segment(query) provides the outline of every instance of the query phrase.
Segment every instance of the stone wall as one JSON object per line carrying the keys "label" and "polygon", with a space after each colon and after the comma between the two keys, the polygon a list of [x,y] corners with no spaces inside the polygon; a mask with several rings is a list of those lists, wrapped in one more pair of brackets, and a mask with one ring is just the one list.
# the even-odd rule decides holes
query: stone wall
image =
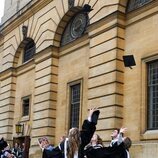
{"label": "stone wall", "polygon": [[[21,10],[9,20],[7,15],[7,8],[4,16],[7,20],[2,27],[0,42],[1,42],[0,53],[0,115],[2,119],[0,122],[1,134],[9,140],[16,136],[14,125],[20,120],[25,124],[25,129],[30,126],[30,130],[27,134],[31,137],[30,157],[35,158],[42,154],[37,143],[37,139],[43,136],[47,136],[52,144],[58,144],[60,136],[67,134],[69,126],[69,86],[80,81],[82,94],[81,98],[80,123],[80,128],[83,120],[87,117],[88,108],[98,107],[101,112],[97,127],[97,133],[102,137],[104,142],[108,144],[112,130],[121,126],[129,128],[126,134],[132,139],[133,145],[130,151],[132,158],[148,158],[157,156],[157,131],[146,131],[146,118],[145,114],[146,110],[146,68],[146,62],[157,58],[157,43],[158,39],[157,32],[158,19],[157,10],[158,2],[154,2],[133,12],[126,14],[125,12],[127,1],[109,0],[110,1],[100,0],[75,0],[74,9],[69,9],[67,0],[42,0],[38,1],[32,1],[28,7],[28,1],[20,1]],[[87,3],[94,9],[89,14],[89,24],[84,35],[76,40],[66,45],[61,47],[60,43],[64,29],[69,21],[82,6]],[[22,48],[23,42],[22,26],[24,25],[28,27],[27,37],[33,39],[36,45],[36,53],[33,59],[25,63],[21,62],[23,53]],[[31,101],[30,118],[21,118],[21,98],[31,94]],[[137,66],[132,69],[124,68],[122,55],[134,54]],[[9,9],[11,1],[7,1]],[[155,151],[150,156],[151,150]],[[16,1],[12,6],[17,5]]]}

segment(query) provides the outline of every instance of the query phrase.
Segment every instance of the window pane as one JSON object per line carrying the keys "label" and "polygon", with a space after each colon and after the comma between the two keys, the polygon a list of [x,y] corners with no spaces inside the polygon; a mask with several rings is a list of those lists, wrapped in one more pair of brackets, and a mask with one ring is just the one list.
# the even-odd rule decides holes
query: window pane
{"label": "window pane", "polygon": [[35,46],[34,41],[29,41],[31,42],[27,43],[26,47],[25,45],[24,53],[24,57],[23,62],[25,62],[33,58],[33,56],[35,53]]}
{"label": "window pane", "polygon": [[71,109],[70,124],[70,128],[73,127],[79,127],[79,120],[80,104],[80,84],[76,84],[78,85],[71,86],[71,96],[70,100],[71,104]]}
{"label": "window pane", "polygon": [[23,111],[22,116],[28,116],[29,114],[29,98],[25,98],[24,100],[23,98]]}
{"label": "window pane", "polygon": [[148,63],[148,68],[147,66],[148,70],[148,113],[147,128],[150,129],[158,129],[158,60],[155,61],[150,63]]}

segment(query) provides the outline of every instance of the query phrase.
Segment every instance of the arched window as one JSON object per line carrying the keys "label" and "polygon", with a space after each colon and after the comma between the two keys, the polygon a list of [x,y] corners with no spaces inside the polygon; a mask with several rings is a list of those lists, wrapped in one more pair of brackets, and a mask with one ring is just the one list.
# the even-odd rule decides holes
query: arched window
{"label": "arched window", "polygon": [[34,54],[35,54],[35,44],[33,40],[31,40],[33,39],[29,40],[26,44],[24,48],[23,62],[23,63],[28,61],[28,60],[32,59]]}
{"label": "arched window", "polygon": [[141,7],[154,0],[129,0],[128,4],[127,11],[128,12],[132,11]]}
{"label": "arched window", "polygon": [[[92,11],[93,10],[89,4],[85,4],[82,8],[71,8],[71,12],[73,12],[74,9],[78,10],[78,12],[74,13],[73,17],[70,20],[66,26],[62,35],[62,37],[60,45],[63,46],[75,40],[80,37],[84,34],[87,27],[89,23],[89,18],[88,13]],[[70,3],[74,1],[69,1],[70,4],[72,4]]]}
{"label": "arched window", "polygon": [[61,45],[62,46],[63,46],[75,40],[83,35],[85,31],[89,20],[88,19],[88,15],[89,14],[85,13],[80,12],[82,13],[77,13],[70,21],[66,27],[64,32],[62,36]]}

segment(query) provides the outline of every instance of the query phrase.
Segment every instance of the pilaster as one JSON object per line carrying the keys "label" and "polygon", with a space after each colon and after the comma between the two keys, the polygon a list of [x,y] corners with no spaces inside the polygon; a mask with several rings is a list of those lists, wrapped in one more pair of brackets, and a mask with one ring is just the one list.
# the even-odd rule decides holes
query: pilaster
{"label": "pilaster", "polygon": [[14,117],[14,113],[15,97],[16,78],[16,74],[14,70],[15,69],[8,69],[8,70],[1,73],[0,76],[0,114],[1,118],[0,123],[0,135],[2,136],[9,141],[12,141],[12,135],[14,126],[13,121]]}
{"label": "pilaster", "polygon": [[[110,138],[110,134],[113,129],[122,127],[123,121],[123,85],[124,81],[123,76],[124,67],[123,65],[122,56],[124,53],[124,35],[125,31],[124,24],[124,18],[123,14],[119,12],[115,12],[100,21],[94,25],[90,26],[89,30],[90,42],[89,70],[88,93],[88,105],[92,107],[98,107],[101,112],[97,129],[97,133],[107,142]],[[96,26],[99,29],[95,29]]]}
{"label": "pilaster", "polygon": [[40,137],[47,136],[51,143],[54,143],[56,124],[55,126],[56,115],[56,111],[57,93],[58,73],[58,57],[54,54],[55,50],[53,50],[50,48],[44,51],[46,52],[42,52],[35,57],[35,64],[36,62],[35,71],[35,75],[36,73],[35,80],[35,84],[34,105],[34,110],[32,128],[32,135],[31,144],[30,155],[32,155],[39,151],[38,142],[38,138]]}

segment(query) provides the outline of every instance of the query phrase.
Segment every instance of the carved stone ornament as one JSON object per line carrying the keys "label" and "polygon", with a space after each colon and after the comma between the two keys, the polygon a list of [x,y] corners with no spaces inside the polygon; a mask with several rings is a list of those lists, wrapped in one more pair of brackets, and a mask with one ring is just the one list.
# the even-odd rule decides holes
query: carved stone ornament
{"label": "carved stone ornament", "polygon": [[23,27],[22,25],[22,29],[23,39],[27,38],[28,27],[24,25]]}
{"label": "carved stone ornament", "polygon": [[76,39],[77,38],[81,36],[84,32],[86,28],[87,24],[87,14],[83,13],[80,13],[76,15],[72,21],[71,28],[71,36]]}
{"label": "carved stone ornament", "polygon": [[61,42],[61,46],[65,45],[69,43],[82,36],[84,33],[88,24],[88,17],[87,13],[78,13],[78,14],[74,16],[74,17],[68,24],[63,34]]}
{"label": "carved stone ornament", "polygon": [[74,6],[74,1],[76,0],[68,0],[68,4],[69,8],[75,7]]}

